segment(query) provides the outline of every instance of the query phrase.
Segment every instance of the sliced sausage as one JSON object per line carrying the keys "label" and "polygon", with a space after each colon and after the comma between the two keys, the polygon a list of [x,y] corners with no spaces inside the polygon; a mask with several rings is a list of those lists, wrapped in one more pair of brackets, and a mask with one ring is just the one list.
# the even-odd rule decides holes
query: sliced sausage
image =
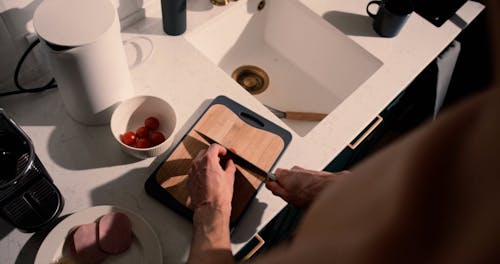
{"label": "sliced sausage", "polygon": [[73,234],[73,246],[71,251],[74,252],[75,258],[86,264],[94,264],[102,262],[107,256],[107,254],[101,250],[99,246],[97,232],[97,223],[90,223],[79,226]]}
{"label": "sliced sausage", "polygon": [[112,212],[105,215],[99,219],[98,226],[98,242],[102,250],[107,253],[112,254],[117,254],[121,253],[125,251],[131,246],[133,238],[132,227],[130,220],[126,214],[119,212]]}

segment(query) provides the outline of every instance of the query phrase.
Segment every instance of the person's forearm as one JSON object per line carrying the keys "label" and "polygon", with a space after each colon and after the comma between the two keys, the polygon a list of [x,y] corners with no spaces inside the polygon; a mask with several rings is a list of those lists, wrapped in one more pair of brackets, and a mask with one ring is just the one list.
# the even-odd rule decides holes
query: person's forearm
{"label": "person's forearm", "polygon": [[193,238],[191,250],[188,262],[192,264],[197,263],[234,263],[234,261],[230,246],[229,223],[230,209],[215,209],[207,205],[196,209],[193,218]]}

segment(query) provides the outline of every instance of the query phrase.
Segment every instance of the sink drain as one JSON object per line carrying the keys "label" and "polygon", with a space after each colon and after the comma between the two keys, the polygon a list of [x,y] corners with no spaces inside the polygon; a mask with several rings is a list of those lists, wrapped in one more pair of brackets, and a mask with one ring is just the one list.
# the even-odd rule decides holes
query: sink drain
{"label": "sink drain", "polygon": [[250,65],[245,65],[236,69],[232,74],[232,78],[238,82],[242,87],[252,94],[258,94],[264,92],[267,88],[269,84],[269,78],[266,72],[262,69],[256,66]]}

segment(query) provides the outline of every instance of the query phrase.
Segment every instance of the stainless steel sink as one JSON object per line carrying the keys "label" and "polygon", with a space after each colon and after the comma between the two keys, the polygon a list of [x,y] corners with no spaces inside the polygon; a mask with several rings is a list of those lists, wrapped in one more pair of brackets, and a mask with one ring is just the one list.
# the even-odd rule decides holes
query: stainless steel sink
{"label": "stainless steel sink", "polygon": [[[339,105],[382,66],[382,62],[297,0],[269,0],[265,1],[242,0],[229,4],[225,11],[186,35],[187,40],[229,75],[231,76],[236,69],[244,65],[253,65],[263,70],[269,77],[269,86],[255,95],[260,102],[271,107],[286,111],[320,112],[329,113]],[[302,136],[306,135],[319,122],[284,120],[286,124],[298,134]],[[244,81],[252,86],[259,82],[253,77]]]}

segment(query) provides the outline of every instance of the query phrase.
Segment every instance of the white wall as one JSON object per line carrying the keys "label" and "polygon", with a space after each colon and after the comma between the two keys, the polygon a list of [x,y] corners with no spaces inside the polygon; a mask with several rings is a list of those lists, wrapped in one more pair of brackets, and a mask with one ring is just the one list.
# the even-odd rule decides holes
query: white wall
{"label": "white wall", "polygon": [[[32,18],[36,7],[44,0],[0,0],[0,91],[13,90],[14,88],[13,78],[14,70],[18,60],[24,51],[28,46],[28,42],[25,37],[29,32],[33,33]],[[46,75],[48,71],[43,63],[36,62],[35,56],[29,56],[23,67],[22,76],[23,83],[31,81]],[[117,8],[120,20],[122,20],[134,13],[141,10],[144,6],[144,0],[111,0]],[[156,0],[146,0],[148,3]]]}

